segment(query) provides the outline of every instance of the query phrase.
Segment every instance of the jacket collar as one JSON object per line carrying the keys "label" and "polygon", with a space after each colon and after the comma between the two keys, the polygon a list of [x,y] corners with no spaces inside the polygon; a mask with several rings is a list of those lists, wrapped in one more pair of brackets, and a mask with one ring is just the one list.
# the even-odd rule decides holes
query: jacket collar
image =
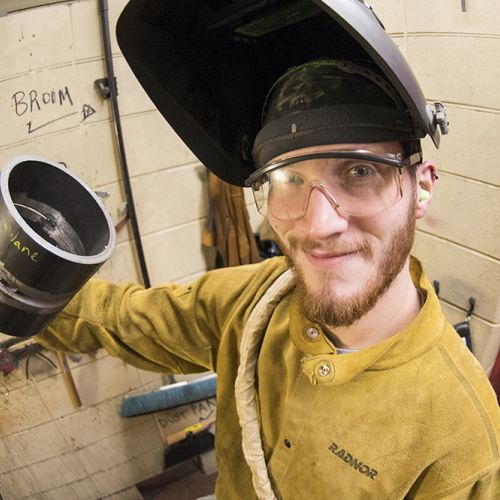
{"label": "jacket collar", "polygon": [[[415,359],[440,341],[446,329],[446,321],[440,307],[438,299],[430,282],[423,272],[419,261],[412,257],[410,264],[410,272],[415,286],[422,291],[425,301],[417,317],[405,328],[395,335],[371,347],[352,353],[339,355],[320,325],[310,321],[303,315],[298,297],[295,292],[291,298],[290,315],[290,335],[294,344],[305,355],[302,360],[302,369],[313,384],[339,385],[351,380],[363,371],[389,369]],[[311,328],[319,333],[315,338],[311,338]]]}

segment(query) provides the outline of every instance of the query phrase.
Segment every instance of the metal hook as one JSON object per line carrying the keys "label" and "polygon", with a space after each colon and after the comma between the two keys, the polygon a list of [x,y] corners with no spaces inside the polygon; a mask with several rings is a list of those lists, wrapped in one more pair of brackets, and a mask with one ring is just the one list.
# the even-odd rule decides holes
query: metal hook
{"label": "metal hook", "polygon": [[433,283],[433,285],[436,295],[439,296],[440,288],[440,282],[438,280],[434,280]]}
{"label": "metal hook", "polygon": [[466,320],[468,321],[472,315],[473,312],[475,308],[476,303],[476,299],[474,297],[470,297],[469,300],[469,308],[467,312],[467,316]]}

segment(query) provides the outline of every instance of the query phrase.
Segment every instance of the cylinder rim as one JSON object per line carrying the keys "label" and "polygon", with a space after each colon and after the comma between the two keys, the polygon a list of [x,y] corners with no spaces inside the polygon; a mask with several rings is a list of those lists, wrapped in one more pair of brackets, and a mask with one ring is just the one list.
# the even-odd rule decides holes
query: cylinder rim
{"label": "cylinder rim", "polygon": [[[0,192],[9,213],[24,232],[36,243],[51,253],[67,261],[87,265],[95,265],[105,262],[111,255],[114,249],[116,241],[116,234],[113,222],[104,205],[94,192],[86,185],[79,180],[70,170],[63,167],[59,164],[42,157],[29,155],[23,155],[14,157],[7,162],[0,172]],[[97,254],[89,256],[77,255],[60,249],[43,238],[30,227],[19,213],[13,202],[9,189],[8,184],[10,174],[18,165],[28,161],[44,163],[56,168],[63,172],[79,184],[92,198],[100,208],[107,223],[109,234],[108,242],[103,250]]]}

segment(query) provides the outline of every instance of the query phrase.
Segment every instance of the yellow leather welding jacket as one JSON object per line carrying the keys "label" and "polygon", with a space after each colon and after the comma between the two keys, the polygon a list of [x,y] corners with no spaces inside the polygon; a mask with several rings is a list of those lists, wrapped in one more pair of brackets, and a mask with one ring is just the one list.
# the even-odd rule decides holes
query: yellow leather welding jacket
{"label": "yellow leather welding jacket", "polygon": [[[426,300],[419,314],[407,328],[379,344],[352,354],[338,354],[318,324],[306,320],[293,286],[269,312],[257,365],[256,398],[262,444],[270,482],[277,499],[332,499],[496,499],[500,498],[500,415],[496,398],[484,371],[443,316],[437,298],[419,263],[413,258],[410,268],[415,285],[423,292]],[[242,453],[241,430],[236,412],[234,388],[239,359],[239,344],[246,320],[272,283],[287,269],[284,258],[273,258],[262,263],[208,272],[192,284],[159,286],[146,290],[136,284],[112,284],[99,280],[91,280],[37,340],[45,347],[73,352],[88,352],[101,348],[141,369],[172,373],[189,373],[208,370],[217,371],[217,461],[219,473],[216,491],[217,500],[256,499],[249,468]]]}

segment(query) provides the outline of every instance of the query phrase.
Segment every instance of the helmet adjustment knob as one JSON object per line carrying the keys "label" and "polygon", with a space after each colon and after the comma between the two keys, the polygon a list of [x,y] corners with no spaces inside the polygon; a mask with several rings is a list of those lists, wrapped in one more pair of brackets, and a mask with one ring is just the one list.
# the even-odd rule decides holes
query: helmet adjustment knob
{"label": "helmet adjustment knob", "polygon": [[449,129],[449,120],[448,122],[445,106],[440,102],[435,102],[434,104],[435,110],[432,111],[433,115],[433,119],[434,127],[438,126],[442,134],[445,135],[448,133]]}

